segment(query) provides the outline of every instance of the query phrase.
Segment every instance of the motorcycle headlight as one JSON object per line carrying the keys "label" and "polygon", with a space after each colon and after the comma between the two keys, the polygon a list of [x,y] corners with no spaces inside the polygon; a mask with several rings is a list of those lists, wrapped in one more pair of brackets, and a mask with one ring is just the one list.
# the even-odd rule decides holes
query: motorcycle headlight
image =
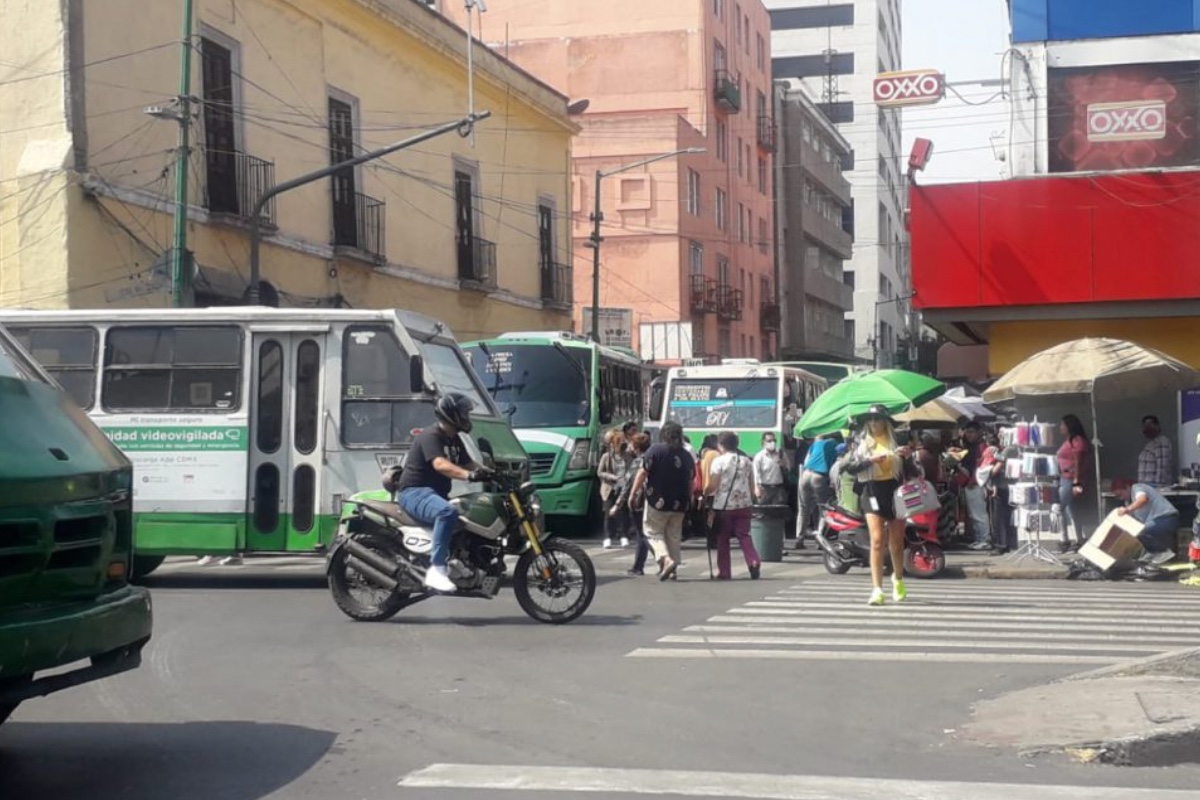
{"label": "motorcycle headlight", "polygon": [[568,465],[568,470],[580,470],[587,469],[589,465],[589,460],[591,441],[585,438],[576,441],[573,448]]}

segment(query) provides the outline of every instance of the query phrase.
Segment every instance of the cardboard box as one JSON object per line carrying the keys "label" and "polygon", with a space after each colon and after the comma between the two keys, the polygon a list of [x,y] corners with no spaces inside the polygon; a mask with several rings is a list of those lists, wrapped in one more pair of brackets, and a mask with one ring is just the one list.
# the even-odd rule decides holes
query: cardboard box
{"label": "cardboard box", "polygon": [[1138,538],[1144,526],[1130,515],[1119,515],[1115,509],[1107,516],[1089,539],[1079,550],[1079,555],[1106,572],[1118,563],[1135,560],[1145,551]]}

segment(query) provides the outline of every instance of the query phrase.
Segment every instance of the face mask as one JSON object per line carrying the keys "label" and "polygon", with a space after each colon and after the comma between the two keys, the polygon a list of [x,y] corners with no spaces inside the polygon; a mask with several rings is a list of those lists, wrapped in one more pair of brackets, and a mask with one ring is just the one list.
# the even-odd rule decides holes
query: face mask
{"label": "face mask", "polygon": [[768,452],[774,452],[777,448],[777,443],[773,441],[769,441],[764,444],[765,448]]}

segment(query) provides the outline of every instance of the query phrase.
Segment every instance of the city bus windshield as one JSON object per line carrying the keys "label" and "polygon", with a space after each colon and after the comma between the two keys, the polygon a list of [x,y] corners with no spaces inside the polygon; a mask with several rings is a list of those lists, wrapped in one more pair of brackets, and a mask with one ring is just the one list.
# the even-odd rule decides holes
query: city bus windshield
{"label": "city bus windshield", "polygon": [[704,429],[774,428],[778,421],[779,377],[750,377],[722,379],[674,379],[670,385],[666,418],[679,422],[685,430]]}
{"label": "city bus windshield", "polygon": [[[583,376],[591,374],[591,352],[580,348],[564,348],[560,350],[548,345],[519,345],[490,343],[485,346],[473,345],[466,349],[474,370],[502,413],[510,413],[513,428],[587,426],[590,422],[589,381]],[[568,358],[573,359],[578,366],[568,363]]]}

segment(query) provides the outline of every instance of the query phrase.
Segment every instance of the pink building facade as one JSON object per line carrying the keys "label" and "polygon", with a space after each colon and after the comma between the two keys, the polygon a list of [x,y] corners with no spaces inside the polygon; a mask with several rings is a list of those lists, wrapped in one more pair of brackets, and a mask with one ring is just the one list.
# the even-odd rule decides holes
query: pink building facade
{"label": "pink building facade", "polygon": [[[704,148],[705,153],[684,155],[604,178],[601,184],[602,229],[600,297],[602,337],[639,347],[640,324],[691,322],[693,356],[774,358],[780,315],[774,277],[773,161],[776,136],[771,104],[770,19],[760,0],[612,0],[603,4],[526,0],[519,3],[494,3],[482,17],[482,40],[575,101],[588,100],[574,148],[572,207],[559,212],[572,214],[576,330],[587,331],[584,315],[592,302],[592,251],[588,246],[597,170],[607,172],[656,155],[689,148]],[[462,2],[445,0],[441,11],[465,26]],[[629,319],[628,330],[613,321]]]}

